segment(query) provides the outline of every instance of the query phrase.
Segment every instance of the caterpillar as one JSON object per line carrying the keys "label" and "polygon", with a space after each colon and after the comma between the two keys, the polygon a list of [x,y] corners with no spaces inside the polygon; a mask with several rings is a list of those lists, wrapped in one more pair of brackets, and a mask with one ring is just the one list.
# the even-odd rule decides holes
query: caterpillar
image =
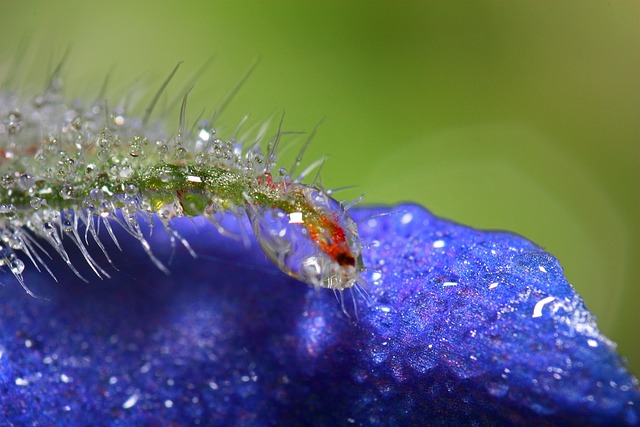
{"label": "caterpillar", "polygon": [[[365,270],[357,227],[346,206],[336,200],[314,180],[310,185],[303,182],[319,161],[295,175],[315,130],[305,142],[290,169],[277,168],[277,152],[283,132],[281,119],[278,131],[264,145],[266,126],[261,127],[255,135],[220,137],[212,121],[199,121],[188,129],[185,122],[188,90],[183,98],[177,132],[172,136],[148,122],[160,95],[177,70],[179,63],[163,84],[141,118],[129,117],[123,108],[111,109],[106,101],[99,99],[87,106],[66,102],[57,83],[57,69],[43,94],[24,102],[14,93],[0,91],[0,268],[8,268],[27,293],[35,297],[22,276],[27,261],[39,271],[44,269],[55,278],[45,261],[51,248],[79,278],[86,280],[74,265],[63,244],[64,239],[79,249],[90,268],[100,278],[110,276],[89,253],[90,237],[111,264],[110,258],[99,236],[100,225],[118,246],[112,224],[118,224],[138,240],[154,264],[165,273],[170,271],[154,254],[141,229],[141,220],[152,224],[154,215],[159,217],[173,244],[178,241],[195,256],[187,241],[170,224],[173,217],[203,215],[215,225],[221,234],[231,235],[222,225],[221,216],[248,217],[257,242],[269,259],[283,272],[311,286],[341,291],[363,283],[360,274]],[[242,236],[230,236],[246,240],[246,230]]]}

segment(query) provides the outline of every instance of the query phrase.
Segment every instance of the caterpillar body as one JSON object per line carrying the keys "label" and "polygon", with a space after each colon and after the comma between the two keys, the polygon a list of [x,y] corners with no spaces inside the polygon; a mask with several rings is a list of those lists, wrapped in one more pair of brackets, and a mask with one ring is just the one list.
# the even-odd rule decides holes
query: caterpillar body
{"label": "caterpillar body", "polygon": [[152,222],[153,214],[158,216],[174,242],[179,241],[191,252],[189,245],[170,225],[173,217],[205,215],[224,234],[229,234],[221,224],[221,215],[248,216],[257,241],[264,252],[282,271],[308,284],[340,291],[361,283],[360,274],[365,270],[357,227],[344,206],[319,187],[301,182],[309,171],[293,176],[307,142],[289,172],[281,168],[275,174],[276,152],[282,132],[282,123],[277,133],[267,144],[265,155],[259,143],[264,135],[264,128],[253,138],[220,138],[210,122],[200,122],[189,131],[185,131],[186,94],[182,105],[179,130],[170,138],[161,130],[146,124],[156,98],[143,119],[131,119],[118,109],[110,110],[106,102],[98,101],[87,107],[77,104],[68,105],[54,84],[43,94],[23,104],[15,94],[0,92],[0,268],[8,268],[28,294],[33,295],[22,276],[26,261],[49,272],[43,254],[48,254],[45,241],[81,279],[63,245],[63,239],[69,241],[80,250],[87,263],[99,278],[110,276],[88,252],[89,236],[111,262],[98,234],[100,223],[118,246],[111,224],[118,223],[139,241],[158,268],[168,271],[162,262],[156,258],[141,230],[140,219]]}

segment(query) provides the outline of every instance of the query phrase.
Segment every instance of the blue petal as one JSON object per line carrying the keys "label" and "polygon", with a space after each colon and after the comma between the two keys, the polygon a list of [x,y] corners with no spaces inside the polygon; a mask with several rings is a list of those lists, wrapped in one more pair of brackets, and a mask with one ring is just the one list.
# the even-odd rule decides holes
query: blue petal
{"label": "blue petal", "polygon": [[[8,273],[1,277],[6,286],[0,289],[0,419],[19,425],[173,424],[230,425],[439,425],[612,425],[638,425],[639,383],[627,371],[613,344],[598,331],[593,317],[565,278],[556,259],[520,236],[503,232],[482,232],[435,217],[419,206],[404,205],[393,208],[353,209],[363,241],[371,246],[365,253],[370,304],[357,292],[345,293],[345,305],[354,318],[353,297],[359,314],[357,323],[344,315],[332,291],[311,289],[277,271],[254,244],[248,251],[242,244],[221,236],[203,218],[174,220],[173,226],[189,241],[199,255],[195,260],[181,247],[172,250],[167,234],[156,229],[149,240],[157,256],[170,263],[171,276],[166,276],[152,264],[135,239],[120,232],[123,254],[110,244],[109,253],[119,270],[109,269],[112,279],[84,284],[60,262],[49,262],[60,282],[31,270],[24,274],[29,285],[46,298],[35,300],[24,294]],[[90,278],[88,266],[81,273]]]}

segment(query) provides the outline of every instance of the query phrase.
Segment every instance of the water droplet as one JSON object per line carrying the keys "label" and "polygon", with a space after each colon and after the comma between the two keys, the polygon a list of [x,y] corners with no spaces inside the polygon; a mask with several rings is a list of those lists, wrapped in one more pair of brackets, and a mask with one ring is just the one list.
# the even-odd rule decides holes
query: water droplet
{"label": "water droplet", "polygon": [[14,178],[11,174],[5,173],[2,177],[2,183],[3,187],[8,188],[14,187],[13,186],[14,182]]}
{"label": "water droplet", "polygon": [[94,211],[96,207],[94,203],[89,198],[85,198],[82,203],[82,207],[90,213]]}
{"label": "water droplet", "polygon": [[111,207],[109,203],[105,201],[102,201],[99,206],[100,216],[104,218],[108,217],[110,215],[111,211]]}
{"label": "water droplet", "polygon": [[199,165],[203,165],[207,163],[207,157],[204,153],[200,153],[195,156],[195,163]]}
{"label": "water droplet", "polygon": [[133,196],[137,194],[138,192],[138,190],[136,186],[132,184],[130,184],[125,187],[125,193],[130,196]]}
{"label": "water droplet", "polygon": [[157,144],[157,151],[160,156],[165,156],[167,155],[169,151],[169,147],[165,144],[159,141],[155,144]]}
{"label": "water droplet", "polygon": [[70,219],[66,219],[62,221],[62,225],[63,231],[64,231],[68,233],[72,232],[73,228],[73,224],[71,220]]}
{"label": "water droplet", "polygon": [[50,137],[45,140],[45,144],[48,150],[52,151],[52,150],[56,149],[59,144],[59,143],[58,139],[54,137]]}
{"label": "water droplet", "polygon": [[23,248],[23,241],[18,237],[17,233],[15,234],[9,238],[8,243],[11,248],[15,250],[19,250]]}
{"label": "water droplet", "polygon": [[104,191],[99,188],[94,188],[90,191],[89,196],[90,198],[95,201],[102,201],[104,198]]}
{"label": "water droplet", "polygon": [[7,218],[13,218],[16,214],[16,209],[14,205],[12,204],[4,204],[0,205],[0,214],[4,215]]}
{"label": "water droplet", "polygon": [[172,219],[175,215],[175,209],[170,205],[165,204],[159,209],[158,209],[157,213],[158,217],[164,220]]}
{"label": "water droplet", "polygon": [[141,156],[142,153],[141,140],[139,137],[136,137],[130,141],[129,146],[130,144],[129,155],[132,157],[137,157]]}
{"label": "water droplet", "polygon": [[35,183],[36,179],[33,175],[26,173],[24,173],[19,176],[18,181],[18,186],[23,190],[28,190],[32,188]]}
{"label": "water droplet", "polygon": [[8,114],[7,129],[9,134],[17,134],[22,128],[24,123],[23,122],[21,112],[13,111]]}
{"label": "water droplet", "polygon": [[130,178],[133,174],[133,169],[131,166],[125,165],[118,169],[119,170],[118,174],[121,178],[126,179]]}
{"label": "water droplet", "polygon": [[42,205],[46,204],[46,199],[41,198],[36,196],[37,197],[32,197],[30,201],[30,206],[35,210],[41,209]]}
{"label": "water droplet", "polygon": [[186,156],[186,150],[182,147],[178,147],[175,151],[175,155],[176,159],[180,161],[183,160]]}
{"label": "water droplet", "polygon": [[485,386],[488,392],[492,395],[498,397],[504,397],[509,390],[509,386],[507,383],[503,382],[489,381]]}
{"label": "water droplet", "polygon": [[68,184],[63,184],[60,190],[60,195],[61,195],[63,199],[67,200],[72,199],[75,195],[75,191],[73,186]]}
{"label": "water droplet", "polygon": [[43,225],[43,229],[46,233],[51,235],[55,233],[56,229],[55,230],[55,225],[51,222],[45,222]]}
{"label": "water droplet", "polygon": [[104,148],[100,150],[99,150],[97,154],[97,158],[102,162],[105,162],[109,160],[111,156],[110,151],[108,148]]}
{"label": "water droplet", "polygon": [[207,141],[211,138],[211,133],[205,129],[201,129],[198,134],[198,138],[201,140],[206,142]]}

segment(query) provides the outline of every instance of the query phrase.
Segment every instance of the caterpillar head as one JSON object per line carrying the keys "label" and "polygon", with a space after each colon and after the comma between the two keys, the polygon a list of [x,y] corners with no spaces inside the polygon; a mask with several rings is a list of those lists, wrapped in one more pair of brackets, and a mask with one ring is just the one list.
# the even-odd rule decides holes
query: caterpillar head
{"label": "caterpillar head", "polygon": [[365,269],[362,259],[362,246],[359,240],[356,224],[341,204],[321,189],[297,183],[288,186],[286,190],[291,209],[269,208],[255,206],[248,210],[249,216],[257,241],[267,256],[285,273],[310,285],[338,290],[342,290],[351,287],[359,280],[359,276]]}

